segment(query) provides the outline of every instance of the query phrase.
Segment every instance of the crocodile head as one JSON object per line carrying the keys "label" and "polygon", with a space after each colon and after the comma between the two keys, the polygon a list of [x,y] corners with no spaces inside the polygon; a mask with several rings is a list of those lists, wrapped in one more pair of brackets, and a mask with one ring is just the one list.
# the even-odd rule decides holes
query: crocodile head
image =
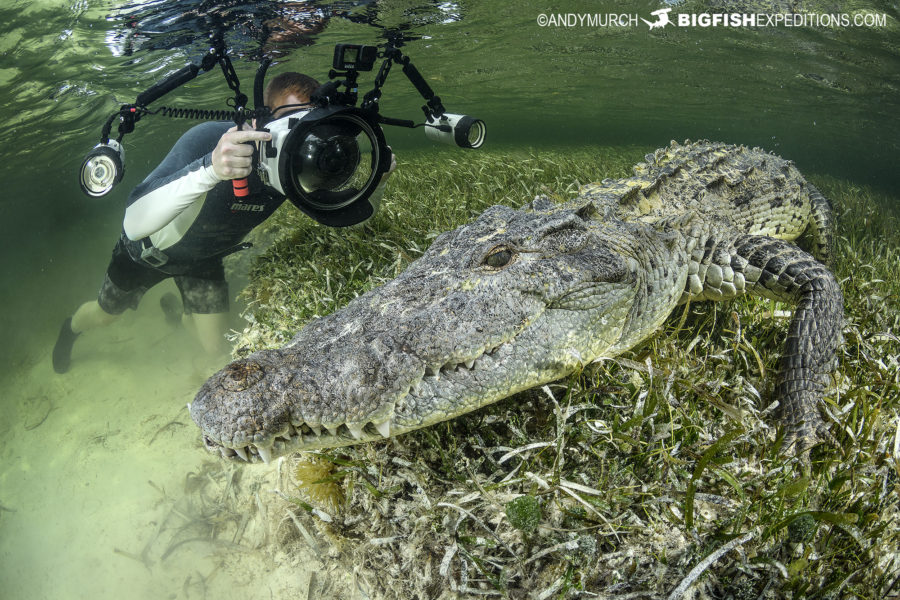
{"label": "crocodile head", "polygon": [[611,226],[593,218],[593,206],[551,207],[546,203],[523,211],[495,205],[470,224],[440,235],[426,252],[396,279],[355,299],[341,310],[307,324],[285,348],[260,351],[228,365],[205,383],[189,409],[209,449],[229,458],[257,461],[299,450],[326,448],[377,440],[446,420],[489,404],[517,392],[565,376],[598,357],[612,355],[633,343],[636,329],[646,329],[651,304],[660,316],[652,316],[653,328],[667,315],[681,291],[666,290],[668,307],[648,302],[643,255],[666,245],[621,222]]}

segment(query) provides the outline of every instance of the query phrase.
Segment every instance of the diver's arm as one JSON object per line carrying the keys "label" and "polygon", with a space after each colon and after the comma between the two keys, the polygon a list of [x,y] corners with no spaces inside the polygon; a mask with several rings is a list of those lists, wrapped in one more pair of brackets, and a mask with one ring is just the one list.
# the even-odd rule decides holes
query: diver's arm
{"label": "diver's arm", "polygon": [[210,154],[186,166],[177,176],[157,187],[152,188],[135,199],[126,209],[123,225],[126,236],[132,240],[138,240],[148,236],[163,228],[189,206],[200,199],[220,181],[214,170],[210,161]]}
{"label": "diver's arm", "polygon": [[[123,226],[127,237],[132,240],[139,240],[162,229],[192,204],[203,199],[206,193],[222,180],[246,177],[252,169],[252,145],[245,143],[271,139],[268,133],[249,130],[239,131],[234,126],[221,135],[221,124],[217,127],[196,127],[182,137],[159,167],[132,192],[132,200],[126,210]],[[201,154],[202,150],[210,147],[214,142],[215,146],[212,152]]]}

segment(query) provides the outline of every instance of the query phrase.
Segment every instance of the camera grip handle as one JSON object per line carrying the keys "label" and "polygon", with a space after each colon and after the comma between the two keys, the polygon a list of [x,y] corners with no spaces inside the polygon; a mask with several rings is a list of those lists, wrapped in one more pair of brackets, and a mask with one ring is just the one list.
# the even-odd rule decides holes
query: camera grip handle
{"label": "camera grip handle", "polygon": [[243,198],[248,196],[250,192],[249,187],[249,183],[248,178],[244,178],[232,180],[233,188],[233,193],[236,198]]}
{"label": "camera grip handle", "polygon": [[[239,199],[245,198],[250,195],[249,177],[244,177],[239,179],[232,179],[233,195]],[[251,165],[255,163],[257,153],[255,147],[254,148]],[[252,146],[256,146],[251,142],[244,142],[242,143]]]}

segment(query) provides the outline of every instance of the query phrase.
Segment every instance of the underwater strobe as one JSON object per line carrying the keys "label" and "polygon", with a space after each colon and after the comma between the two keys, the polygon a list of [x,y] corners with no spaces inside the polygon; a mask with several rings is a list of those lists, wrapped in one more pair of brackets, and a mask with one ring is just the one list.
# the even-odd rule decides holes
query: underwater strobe
{"label": "underwater strobe", "polygon": [[83,162],[80,173],[80,183],[82,191],[87,195],[93,197],[101,197],[108,193],[114,186],[120,182],[124,173],[124,149],[118,141],[110,139],[105,143],[101,142],[90,151]]}
{"label": "underwater strobe", "polygon": [[455,145],[464,148],[478,149],[484,142],[487,130],[483,121],[466,115],[444,113],[439,117],[431,117],[425,125],[426,137],[434,141]]}
{"label": "underwater strobe", "polygon": [[[120,143],[123,135],[132,131],[137,120],[147,114],[235,121],[239,125],[253,118],[256,130],[270,132],[271,140],[257,146],[253,160],[258,181],[285,196],[299,209],[318,222],[333,227],[343,227],[363,222],[374,214],[381,184],[392,163],[392,154],[386,142],[382,124],[411,128],[424,127],[427,139],[466,148],[480,148],[485,141],[486,129],[483,121],[466,115],[448,113],[421,74],[398,49],[389,44],[381,51],[375,46],[340,44],[336,45],[329,81],[319,87],[305,104],[263,107],[264,77],[269,64],[267,59],[260,64],[254,86],[254,110],[245,109],[247,98],[243,96],[220,39],[200,66],[189,65],[141,94],[134,104],[124,106],[107,121],[99,143],[88,155],[81,170],[81,188],[88,195],[96,198],[107,193],[122,179],[124,154]],[[235,91],[234,112],[165,108],[149,111],[147,104],[195,77],[199,71],[212,69],[216,62],[221,64],[229,85]],[[425,117],[424,124],[379,115],[379,102],[387,75],[394,63],[401,65],[403,72],[427,103],[422,107]],[[372,90],[365,94],[359,107],[357,78],[360,72],[372,70],[377,58],[383,59]],[[119,137],[114,141],[108,137],[116,117],[119,121]],[[235,187],[236,197],[240,188],[246,196],[248,183]]]}

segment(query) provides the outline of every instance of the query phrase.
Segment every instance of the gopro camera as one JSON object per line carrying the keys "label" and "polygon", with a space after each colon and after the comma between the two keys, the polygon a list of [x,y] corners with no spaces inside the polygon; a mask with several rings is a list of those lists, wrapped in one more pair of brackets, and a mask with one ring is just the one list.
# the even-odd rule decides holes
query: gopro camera
{"label": "gopro camera", "polygon": [[374,46],[351,44],[337,44],[335,48],[332,67],[338,70],[372,71],[378,54],[378,48]]}

